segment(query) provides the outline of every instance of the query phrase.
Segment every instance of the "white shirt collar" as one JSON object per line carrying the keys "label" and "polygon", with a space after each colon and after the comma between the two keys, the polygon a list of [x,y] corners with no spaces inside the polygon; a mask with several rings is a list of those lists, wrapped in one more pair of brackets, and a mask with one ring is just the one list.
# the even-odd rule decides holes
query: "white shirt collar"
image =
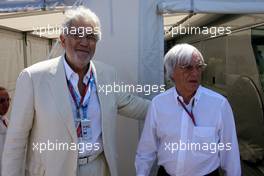
{"label": "white shirt collar", "polygon": [[[74,72],[67,62],[65,56],[62,58],[64,58],[63,63],[64,61],[64,66],[67,80],[75,79],[79,80],[79,78],[78,74]],[[83,83],[86,84],[87,84],[90,76],[91,68],[91,63],[90,66],[85,76],[84,75]]]}
{"label": "white shirt collar", "polygon": [[[194,98],[194,107],[196,105],[200,97],[201,93],[201,85],[199,85],[199,86],[196,91],[196,92],[192,98],[191,99],[190,101],[191,103]],[[176,90],[175,86],[173,90],[174,92],[174,96],[177,101],[177,97],[179,97],[181,101],[183,101],[183,97],[181,95],[180,96]]]}

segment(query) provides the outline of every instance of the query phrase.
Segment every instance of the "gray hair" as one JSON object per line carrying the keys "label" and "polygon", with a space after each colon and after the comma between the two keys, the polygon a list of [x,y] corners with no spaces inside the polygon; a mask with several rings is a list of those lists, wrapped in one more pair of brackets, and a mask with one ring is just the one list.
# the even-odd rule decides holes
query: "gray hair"
{"label": "gray hair", "polygon": [[186,43],[182,43],[184,44],[178,44],[176,45],[168,51],[164,58],[164,64],[167,78],[173,81],[172,74],[173,76],[175,66],[187,66],[191,64],[192,58],[193,53],[196,53],[199,57],[203,64],[204,64],[204,60],[202,55],[198,49],[191,45]]}
{"label": "gray hair", "polygon": [[93,33],[97,38],[99,41],[101,38],[101,26],[100,21],[97,15],[89,9],[85,7],[81,6],[79,6],[79,7],[67,10],[65,13],[66,18],[65,19],[62,25],[63,29],[62,31],[63,33],[65,29],[67,29],[71,28],[72,23],[76,21],[83,20],[89,24],[91,24],[94,29],[96,29],[97,32]]}

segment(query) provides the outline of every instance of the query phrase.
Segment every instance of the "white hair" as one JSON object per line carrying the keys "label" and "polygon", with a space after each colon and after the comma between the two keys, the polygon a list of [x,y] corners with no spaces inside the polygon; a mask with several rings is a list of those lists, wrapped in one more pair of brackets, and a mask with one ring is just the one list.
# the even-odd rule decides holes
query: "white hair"
{"label": "white hair", "polygon": [[175,66],[187,66],[191,64],[192,58],[193,53],[196,53],[202,62],[203,64],[204,62],[204,60],[202,55],[198,49],[193,46],[189,44],[184,43],[182,44],[178,44],[176,45],[168,51],[164,58],[164,64],[167,78],[173,81],[173,78],[172,78],[174,71]]}
{"label": "white hair", "polygon": [[73,22],[80,21],[78,20],[83,20],[89,24],[91,24],[93,28],[97,28],[97,31],[99,31],[99,33],[94,33],[98,39],[99,41],[101,38],[101,26],[100,21],[96,14],[93,12],[88,8],[81,6],[79,6],[79,7],[67,10],[65,13],[65,17],[66,17],[62,25],[63,28],[70,28]]}

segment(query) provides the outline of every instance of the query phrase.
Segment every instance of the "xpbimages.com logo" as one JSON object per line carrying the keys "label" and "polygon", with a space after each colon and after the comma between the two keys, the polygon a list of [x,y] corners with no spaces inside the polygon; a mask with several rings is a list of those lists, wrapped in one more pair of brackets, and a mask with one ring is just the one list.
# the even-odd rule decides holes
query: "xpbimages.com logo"
{"label": "xpbimages.com logo", "polygon": [[184,26],[180,24],[180,25],[175,27],[173,26],[166,26],[165,29],[165,34],[170,34],[171,37],[174,37],[178,35],[208,35],[211,37],[215,37],[221,35],[228,35],[232,33],[231,28],[232,27],[216,26],[218,27],[214,26],[209,27],[205,26],[187,26],[189,25]]}
{"label": "xpbimages.com logo", "polygon": [[160,93],[165,92],[165,85],[142,85],[136,84],[138,85],[128,84],[124,84],[123,82],[119,83],[113,82],[112,84],[102,85],[98,85],[99,90],[98,91],[107,95],[110,93],[126,92],[129,93],[142,93],[145,95],[149,95],[153,93]]}
{"label": "xpbimages.com logo", "polygon": [[101,38],[101,32],[99,27],[77,27],[73,26],[69,27],[62,27],[58,25],[52,25],[48,24],[47,26],[36,26],[38,27],[33,26],[33,34],[36,34],[40,36],[41,37],[47,35],[58,35],[62,34],[67,35],[77,35],[80,37],[84,37],[84,36],[93,34],[100,37],[98,38]]}
{"label": "xpbimages.com logo", "polygon": [[98,143],[81,143],[83,142],[78,143],[74,143],[60,142],[57,140],[54,142],[47,140],[47,142],[33,142],[32,145],[32,149],[33,151],[37,151],[40,153],[42,153],[46,151],[78,151],[79,153],[83,153],[86,151],[96,151],[100,150],[100,144]]}
{"label": "xpbimages.com logo", "polygon": [[222,150],[229,151],[231,150],[231,143],[204,143],[186,142],[182,142],[181,140],[178,142],[165,142],[164,145],[164,150],[169,152],[173,154],[174,152],[181,151],[200,151],[209,152],[213,154],[219,151],[224,151]]}

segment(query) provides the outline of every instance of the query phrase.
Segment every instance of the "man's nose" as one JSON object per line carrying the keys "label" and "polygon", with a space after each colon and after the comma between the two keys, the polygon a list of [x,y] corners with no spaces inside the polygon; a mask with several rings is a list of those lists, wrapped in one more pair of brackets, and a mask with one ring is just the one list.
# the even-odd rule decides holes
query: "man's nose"
{"label": "man's nose", "polygon": [[200,77],[199,76],[201,73],[200,69],[197,67],[193,67],[193,69],[191,71],[191,75],[196,77]]}
{"label": "man's nose", "polygon": [[89,41],[86,37],[82,37],[84,38],[81,38],[80,45],[85,46],[89,46]]}

